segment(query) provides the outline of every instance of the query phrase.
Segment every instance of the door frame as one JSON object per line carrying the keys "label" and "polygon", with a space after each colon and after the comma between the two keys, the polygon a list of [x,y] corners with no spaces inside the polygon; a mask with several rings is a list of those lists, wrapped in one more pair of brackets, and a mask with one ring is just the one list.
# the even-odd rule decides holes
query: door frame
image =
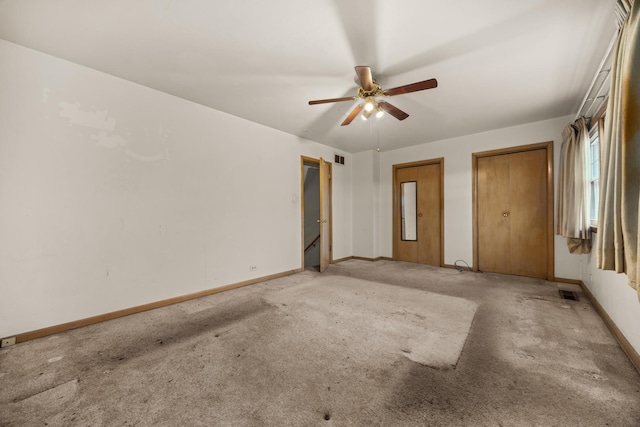
{"label": "door frame", "polygon": [[444,236],[444,157],[399,164],[392,165],[392,183],[393,217],[393,234],[392,254],[394,262],[398,260],[397,253],[397,241],[399,238],[400,220],[399,197],[396,190],[397,184],[397,170],[400,169],[421,166],[439,164],[440,166],[440,213],[441,217],[440,232],[440,267],[444,267],[444,244],[445,246]]}
{"label": "door frame", "polygon": [[473,235],[473,271],[479,271],[478,226],[478,162],[478,158],[517,153],[542,149],[546,149],[547,163],[547,177],[546,181],[547,195],[547,280],[551,281],[555,280],[554,259],[554,188],[553,184],[554,180],[553,167],[553,141],[504,148],[486,151],[482,152],[472,153],[472,213]]}
{"label": "door frame", "polygon": [[[301,271],[304,271],[305,267],[305,257],[304,226],[305,222],[304,185],[304,164],[305,162],[317,164],[320,169],[322,159],[329,165],[329,172],[330,172],[328,193],[329,213],[329,264],[333,264],[333,237],[332,192],[332,163],[326,160],[321,157],[317,159],[315,158],[304,156],[300,156],[300,183],[301,187],[300,192],[301,224]],[[321,201],[322,204],[322,195],[320,195]]]}

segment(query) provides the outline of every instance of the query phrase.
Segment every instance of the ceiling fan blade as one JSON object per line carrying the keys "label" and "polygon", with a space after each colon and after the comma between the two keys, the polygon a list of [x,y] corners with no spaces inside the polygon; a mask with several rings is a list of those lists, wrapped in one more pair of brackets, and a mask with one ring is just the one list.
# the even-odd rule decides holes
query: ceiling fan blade
{"label": "ceiling fan blade", "polygon": [[403,94],[429,89],[436,88],[438,84],[436,79],[431,79],[419,82],[394,88],[390,89],[384,91],[384,95],[391,96]]}
{"label": "ceiling fan blade", "polygon": [[309,105],[323,104],[326,103],[340,102],[347,101],[355,100],[358,98],[357,97],[350,97],[334,98],[330,99],[316,100],[309,101]]}
{"label": "ceiling fan blade", "polygon": [[341,126],[345,126],[351,123],[356,116],[360,113],[364,106],[363,104],[358,104],[351,112],[346,119],[342,122]]}
{"label": "ceiling fan blade", "polygon": [[399,120],[403,120],[410,116],[408,114],[389,103],[385,101],[378,101],[378,104],[380,108],[392,116]]}
{"label": "ceiling fan blade", "polygon": [[369,92],[373,90],[374,86],[373,79],[370,67],[366,66],[356,66],[355,69],[357,75],[360,82],[361,86],[365,91]]}

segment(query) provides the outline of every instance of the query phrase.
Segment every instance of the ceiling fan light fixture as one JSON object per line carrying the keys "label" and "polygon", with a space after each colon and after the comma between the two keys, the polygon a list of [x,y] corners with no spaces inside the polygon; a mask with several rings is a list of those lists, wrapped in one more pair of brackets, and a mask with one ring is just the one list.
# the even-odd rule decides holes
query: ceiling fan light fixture
{"label": "ceiling fan light fixture", "polygon": [[355,66],[356,82],[360,85],[356,96],[316,100],[309,101],[309,105],[321,104],[338,102],[363,100],[364,102],[357,104],[341,124],[341,126],[345,126],[349,124],[359,115],[366,121],[373,113],[378,119],[386,113],[398,120],[402,121],[410,116],[406,113],[388,102],[384,101],[377,102],[376,98],[380,96],[393,96],[431,89],[438,87],[438,81],[434,78],[385,90],[378,85],[372,75],[370,67],[366,66]]}
{"label": "ceiling fan light fixture", "polygon": [[375,101],[370,97],[369,96],[366,100],[365,106],[364,108],[366,112],[370,112],[374,109],[375,103]]}

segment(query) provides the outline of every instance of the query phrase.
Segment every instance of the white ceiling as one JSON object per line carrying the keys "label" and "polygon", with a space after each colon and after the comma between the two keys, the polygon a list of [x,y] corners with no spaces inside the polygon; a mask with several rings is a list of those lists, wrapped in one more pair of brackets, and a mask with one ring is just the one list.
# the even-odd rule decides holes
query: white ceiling
{"label": "white ceiling", "polygon": [[[354,153],[375,148],[379,138],[381,149],[386,150],[576,113],[615,30],[613,0],[385,0],[238,0],[234,1],[190,0],[0,0],[0,38],[296,135]],[[339,126],[356,102],[308,106],[308,100],[356,95],[355,65],[370,65],[378,82],[384,89],[437,77],[439,88],[386,99],[411,116],[401,122],[389,116],[367,122],[358,119],[348,126]]]}

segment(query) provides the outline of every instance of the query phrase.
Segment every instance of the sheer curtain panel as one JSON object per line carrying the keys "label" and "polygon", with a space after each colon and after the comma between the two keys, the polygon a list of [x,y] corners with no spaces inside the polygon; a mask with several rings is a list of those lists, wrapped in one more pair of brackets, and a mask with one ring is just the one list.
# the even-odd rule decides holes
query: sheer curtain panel
{"label": "sheer curtain panel", "polygon": [[563,132],[563,143],[561,149],[558,189],[556,233],[567,238],[567,243],[570,253],[579,254],[585,254],[591,252],[591,244],[590,221],[588,207],[588,201],[590,188],[587,173],[588,168],[587,157],[590,141],[588,129],[584,118],[580,118],[571,125],[567,125]]}

